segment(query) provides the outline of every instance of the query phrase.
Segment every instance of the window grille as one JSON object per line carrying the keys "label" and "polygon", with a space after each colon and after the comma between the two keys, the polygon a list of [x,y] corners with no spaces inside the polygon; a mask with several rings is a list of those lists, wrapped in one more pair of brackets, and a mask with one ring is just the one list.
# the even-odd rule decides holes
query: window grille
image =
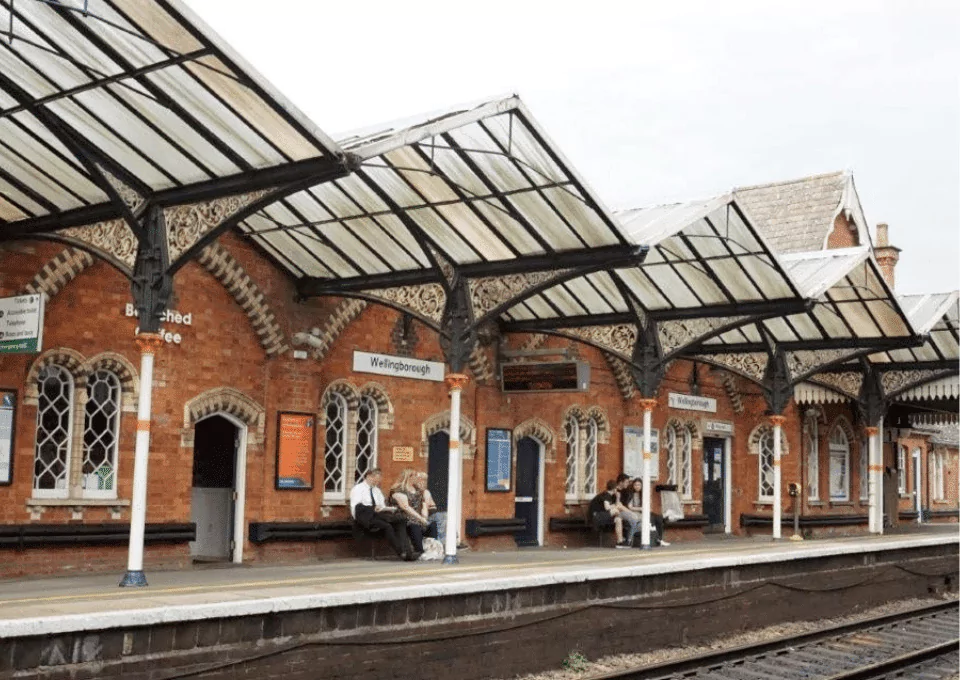
{"label": "window grille", "polygon": [[859,497],[862,502],[869,501],[869,438],[864,438],[861,443],[859,472],[860,480],[860,493]]}
{"label": "window grille", "polygon": [[819,436],[818,423],[815,417],[811,417],[806,420],[805,427],[805,439],[807,455],[807,482],[808,500],[819,501]]}
{"label": "window grille", "polygon": [[584,457],[584,464],[583,497],[588,498],[595,496],[597,492],[597,466],[598,444],[598,424],[595,418],[589,418],[587,425],[587,436]]}
{"label": "window grille", "polygon": [[329,397],[326,410],[324,470],[324,490],[325,500],[341,500],[345,499],[344,477],[347,430],[347,405],[345,400],[340,394],[332,393]]}
{"label": "window grille", "polygon": [[121,389],[119,379],[111,372],[98,370],[89,378],[87,389],[88,394],[85,410],[83,444],[84,452],[81,485],[84,497],[116,497],[116,477],[120,404]]}
{"label": "window grille", "polygon": [[368,470],[376,467],[378,440],[378,407],[376,401],[370,396],[365,396],[361,398],[358,410],[356,450],[356,459],[355,482],[361,481]]}
{"label": "window grille", "polygon": [[907,447],[901,446],[898,451],[898,493],[904,496],[907,492],[907,464],[908,456]]}
{"label": "window grille", "polygon": [[565,495],[567,500],[578,500],[579,476],[580,444],[580,434],[578,420],[570,415],[565,421],[566,453],[566,466]]}
{"label": "window grille", "polygon": [[763,432],[758,442],[759,446],[758,464],[759,468],[759,477],[758,500],[772,502],[774,498],[774,454],[773,433],[772,429],[768,429]]}
{"label": "window grille", "polygon": [[667,426],[667,456],[668,484],[673,484],[677,486],[677,490],[681,498],[685,500],[692,500],[692,437],[688,428],[674,424]]}
{"label": "window grille", "polygon": [[34,495],[38,497],[66,498],[70,494],[68,481],[72,434],[73,380],[68,371],[58,365],[50,365],[43,368],[38,375],[38,416],[34,473]]}
{"label": "window grille", "polygon": [[945,499],[944,471],[944,458],[942,452],[934,452],[930,459],[930,473],[932,476],[932,492],[933,500],[937,501],[941,501]]}
{"label": "window grille", "polygon": [[830,462],[830,499],[835,500],[848,500],[849,490],[849,440],[841,427],[835,426],[831,434],[829,446]]}

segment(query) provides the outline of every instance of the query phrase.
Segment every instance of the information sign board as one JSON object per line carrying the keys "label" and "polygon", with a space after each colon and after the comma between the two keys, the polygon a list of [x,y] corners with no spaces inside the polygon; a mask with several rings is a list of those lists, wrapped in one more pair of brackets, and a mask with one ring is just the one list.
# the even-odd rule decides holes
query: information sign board
{"label": "information sign board", "polygon": [[313,479],[315,444],[315,427],[316,419],[313,414],[291,413],[280,412],[278,416],[276,489],[301,489],[308,490],[313,488]]}
{"label": "information sign board", "polygon": [[0,353],[36,353],[42,351],[42,342],[44,307],[45,295],[33,294],[4,298],[0,298]]}
{"label": "information sign board", "polygon": [[589,390],[590,372],[590,364],[585,362],[568,361],[564,362],[515,363],[501,365],[502,392],[583,391]]}
{"label": "information sign board", "polygon": [[[624,431],[623,472],[633,478],[643,477],[643,428],[636,426],[625,426]],[[651,427],[651,459],[650,476],[651,480],[659,480],[659,430]]]}
{"label": "information sign board", "polygon": [[507,429],[497,429],[491,428],[487,430],[486,449],[486,492],[505,492],[511,490],[512,482],[512,448],[511,431]]}
{"label": "information sign board", "polygon": [[12,481],[13,444],[15,423],[15,412],[17,400],[17,394],[14,390],[0,389],[0,485],[9,485]]}

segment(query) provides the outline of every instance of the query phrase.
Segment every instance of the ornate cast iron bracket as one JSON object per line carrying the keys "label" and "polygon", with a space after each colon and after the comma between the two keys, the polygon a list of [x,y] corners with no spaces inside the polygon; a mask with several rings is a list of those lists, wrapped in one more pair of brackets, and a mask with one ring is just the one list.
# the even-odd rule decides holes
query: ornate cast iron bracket
{"label": "ornate cast iron bracket", "polygon": [[456,373],[462,373],[478,342],[477,326],[474,322],[469,288],[464,277],[455,274],[446,301],[441,322],[440,346],[452,371]]}
{"label": "ornate cast iron bracket", "polygon": [[163,210],[156,206],[150,206],[147,211],[138,245],[131,286],[141,332],[154,333],[159,330],[161,316],[166,309],[173,291],[173,277],[169,269],[166,233]]}

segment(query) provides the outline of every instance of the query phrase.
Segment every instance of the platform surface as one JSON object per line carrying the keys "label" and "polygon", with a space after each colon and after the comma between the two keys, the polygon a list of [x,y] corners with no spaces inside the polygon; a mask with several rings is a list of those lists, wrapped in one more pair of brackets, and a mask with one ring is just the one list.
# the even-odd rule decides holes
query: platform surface
{"label": "platform surface", "polygon": [[118,589],[119,574],[17,579],[0,582],[0,638],[257,614],[360,603],[480,592],[600,579],[619,578],[836,555],[945,544],[960,542],[958,524],[921,526],[895,535],[868,536],[798,541],[724,537],[647,550],[614,550],[610,548],[532,549],[504,552],[462,552],[459,565],[445,566],[437,562],[343,559],[284,566],[241,566],[148,572],[148,588]]}

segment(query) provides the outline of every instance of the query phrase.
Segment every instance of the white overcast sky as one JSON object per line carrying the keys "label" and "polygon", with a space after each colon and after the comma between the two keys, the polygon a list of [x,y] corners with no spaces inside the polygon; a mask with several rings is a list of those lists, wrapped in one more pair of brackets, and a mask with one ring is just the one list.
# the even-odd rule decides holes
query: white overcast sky
{"label": "white overcast sky", "polygon": [[661,2],[568,2],[529,0],[351,2],[188,0],[189,5],[328,134],[336,133],[496,95],[517,92],[561,149],[611,209],[707,197],[740,186],[851,169],[869,223],[889,222],[892,243],[904,249],[897,270],[898,293],[932,292],[957,288],[960,241],[960,2],[950,1]]}

